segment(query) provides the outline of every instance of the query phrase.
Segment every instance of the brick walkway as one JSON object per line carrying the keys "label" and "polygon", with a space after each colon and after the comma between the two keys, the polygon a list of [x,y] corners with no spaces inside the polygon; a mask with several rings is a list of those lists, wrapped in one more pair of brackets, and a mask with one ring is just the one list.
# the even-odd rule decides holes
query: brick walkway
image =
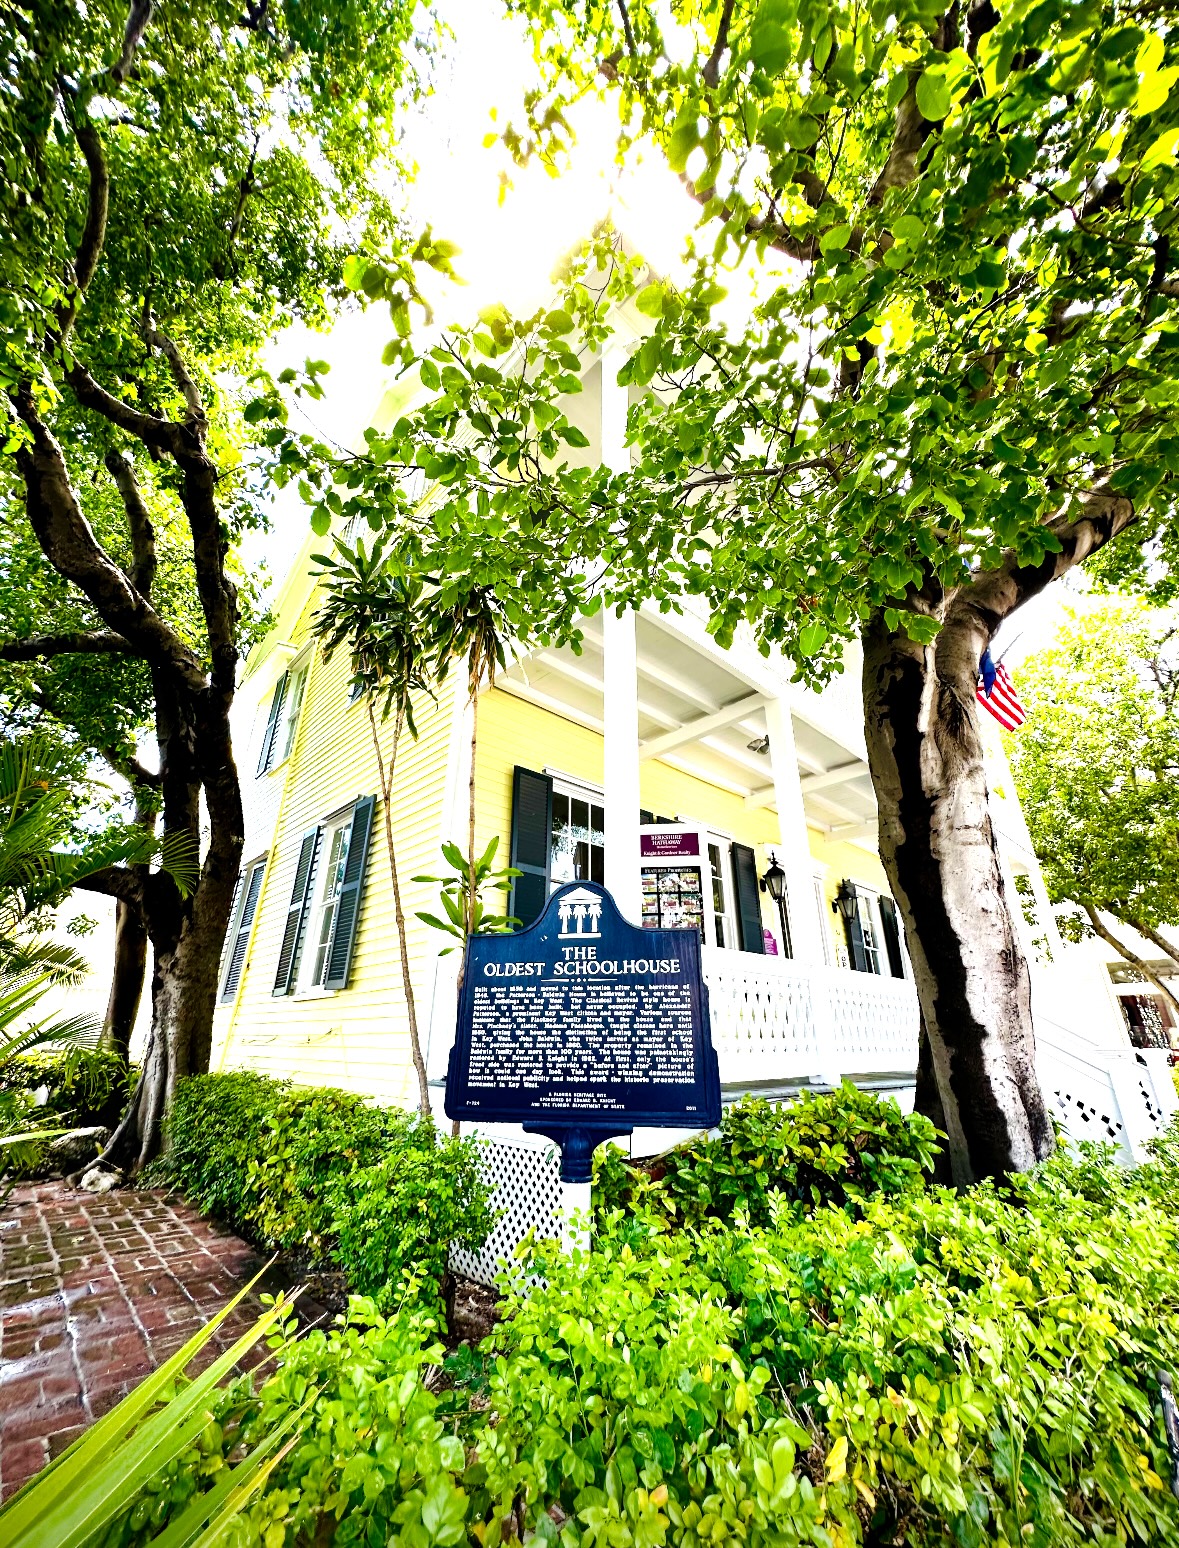
{"label": "brick walkway", "polygon": [[[0,1496],[8,1495],[190,1338],[261,1265],[249,1246],[172,1197],[146,1191],[122,1190],[96,1197],[53,1183],[18,1187],[0,1211]],[[227,1347],[253,1319],[258,1307],[246,1301],[222,1327],[208,1357]]]}

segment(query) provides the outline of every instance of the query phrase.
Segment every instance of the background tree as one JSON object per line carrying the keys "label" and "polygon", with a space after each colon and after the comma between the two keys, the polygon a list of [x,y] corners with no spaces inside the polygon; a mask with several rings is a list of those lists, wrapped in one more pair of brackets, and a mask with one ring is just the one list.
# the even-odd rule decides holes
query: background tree
{"label": "background tree", "polygon": [[[0,381],[5,402],[5,521],[24,523],[81,612],[83,626],[58,629],[39,620],[0,647],[4,660],[129,657],[148,675],[159,763],[156,791],[163,841],[182,836],[195,845],[208,822],[199,880],[184,896],[167,873],[114,865],[88,883],[144,908],[154,952],[152,1033],[136,1098],[112,1142],[112,1155],[142,1163],[157,1145],[160,1119],[179,1077],[207,1066],[219,955],[240,861],[243,816],[228,721],[240,648],[241,609],[229,554],[240,531],[260,519],[250,485],[250,439],[267,435],[263,409],[242,419],[237,406],[262,345],[292,317],[322,325],[343,293],[347,254],[364,241],[393,254],[385,292],[408,269],[392,204],[394,119],[417,53],[412,5],[374,0],[342,8],[198,1],[181,9],[101,0],[87,7],[10,6],[0,44],[6,90],[0,105],[0,152],[7,172],[0,194],[0,306],[8,339]],[[195,632],[164,590],[157,533],[173,516],[180,524],[200,612]],[[116,500],[123,542],[114,544],[96,507]],[[419,242],[412,256],[441,264],[440,254]]]}
{"label": "background tree", "polygon": [[1107,914],[1151,942],[1179,968],[1179,950],[1160,931],[1179,924],[1179,654],[1174,618],[1130,601],[1089,599],[1070,614],[1049,648],[1029,658],[1020,669],[1020,693],[1029,717],[1019,732],[1006,740],[1016,784],[1052,901],[1080,909],[1090,928],[1115,948],[1179,1009],[1177,995],[1100,916]]}
{"label": "background tree", "polygon": [[[146,661],[125,653],[64,655],[0,661],[0,724],[10,734],[33,728],[60,741],[63,757],[75,770],[75,808],[89,807],[95,820],[106,820],[94,807],[126,807],[145,831],[154,833],[158,814],[160,776],[137,755],[141,744],[151,742],[154,716],[153,682]],[[52,568],[24,521],[15,520],[0,527],[0,637],[16,652],[19,642],[48,628],[58,635],[85,631],[94,621],[86,600]],[[115,899],[115,934],[110,988],[103,1030],[104,1042],[126,1060],[144,985],[148,943],[147,920],[140,890]],[[156,488],[148,499],[154,515],[156,570],[152,588],[156,603],[189,641],[201,639],[202,623],[191,550],[179,504]],[[113,483],[93,489],[88,515],[101,543],[126,572],[133,565],[124,512]],[[244,654],[268,624],[268,613],[260,606],[256,576],[240,571],[231,553],[225,561],[238,593],[240,651]],[[106,785],[94,775],[105,764]]]}

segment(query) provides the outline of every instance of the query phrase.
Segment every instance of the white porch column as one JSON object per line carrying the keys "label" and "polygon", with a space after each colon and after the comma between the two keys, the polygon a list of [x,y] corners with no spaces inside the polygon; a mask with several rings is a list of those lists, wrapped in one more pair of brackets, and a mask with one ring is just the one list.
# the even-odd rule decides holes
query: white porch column
{"label": "white porch column", "polygon": [[618,617],[610,609],[603,615],[604,670],[603,674],[604,710],[605,885],[625,917],[639,925],[642,915],[639,855],[639,813],[640,809],[635,615],[631,610]]}
{"label": "white porch column", "polygon": [[[639,857],[639,743],[637,693],[637,657],[635,613],[628,610],[619,618],[611,608],[603,611],[604,781],[606,832],[604,882],[624,916],[638,925],[642,915]],[[601,392],[601,455],[604,466],[618,473],[629,467],[629,451],[625,443],[629,390],[617,383],[617,374],[627,355],[613,340],[603,349]]]}
{"label": "white porch column", "polygon": [[822,966],[825,961],[814,889],[815,864],[810,849],[790,708],[785,700],[778,698],[766,701],[765,712],[780,837],[777,856],[786,874],[786,898],[794,959],[807,966]]}

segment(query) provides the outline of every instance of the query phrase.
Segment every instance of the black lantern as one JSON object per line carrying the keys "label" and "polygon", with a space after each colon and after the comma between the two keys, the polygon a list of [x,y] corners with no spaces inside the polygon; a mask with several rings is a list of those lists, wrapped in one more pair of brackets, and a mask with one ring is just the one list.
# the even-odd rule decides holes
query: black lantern
{"label": "black lantern", "polygon": [[834,911],[839,913],[845,921],[851,922],[857,911],[857,900],[854,888],[850,882],[845,878],[839,884],[832,907]]}
{"label": "black lantern", "polygon": [[770,856],[770,863],[764,875],[760,881],[761,890],[765,891],[775,903],[779,903],[784,899],[785,891],[786,873],[776,860],[776,856],[772,850]]}
{"label": "black lantern", "polygon": [[760,889],[768,894],[776,905],[780,921],[784,956],[793,957],[791,934],[785,902],[786,873],[777,861],[775,853],[771,850],[769,866],[759,882]]}

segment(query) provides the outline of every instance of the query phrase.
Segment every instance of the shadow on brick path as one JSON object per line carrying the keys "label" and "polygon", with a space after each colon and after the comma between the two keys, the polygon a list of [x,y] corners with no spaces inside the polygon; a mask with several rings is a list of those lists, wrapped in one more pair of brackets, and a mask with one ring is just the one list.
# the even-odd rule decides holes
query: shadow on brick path
{"label": "shadow on brick path", "polygon": [[[258,1254],[247,1244],[168,1194],[128,1189],[94,1197],[55,1182],[18,1187],[0,1211],[0,1497],[11,1493],[192,1336],[262,1266]],[[251,1296],[222,1326],[204,1358],[213,1359],[251,1325],[259,1308]]]}

